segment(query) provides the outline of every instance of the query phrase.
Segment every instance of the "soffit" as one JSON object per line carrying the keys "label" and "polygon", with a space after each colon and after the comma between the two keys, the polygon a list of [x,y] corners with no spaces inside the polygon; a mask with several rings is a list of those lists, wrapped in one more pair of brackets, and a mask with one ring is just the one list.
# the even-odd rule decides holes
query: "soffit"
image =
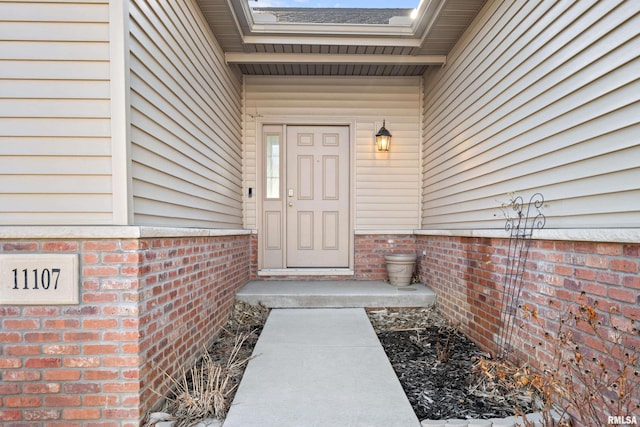
{"label": "soffit", "polygon": [[265,24],[246,17],[248,7],[243,0],[198,0],[201,10],[227,57],[227,61],[238,68],[243,74],[254,75],[353,75],[376,76],[421,76],[430,65],[440,66],[445,63],[446,57],[487,0],[425,0],[418,19],[410,26],[318,24],[301,23]]}

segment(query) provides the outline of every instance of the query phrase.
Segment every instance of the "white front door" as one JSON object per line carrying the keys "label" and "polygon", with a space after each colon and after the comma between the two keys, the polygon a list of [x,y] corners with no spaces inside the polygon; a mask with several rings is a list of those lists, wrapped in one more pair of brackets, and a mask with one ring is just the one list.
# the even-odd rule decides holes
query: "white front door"
{"label": "white front door", "polygon": [[349,128],[345,126],[289,126],[287,130],[287,151],[285,193],[286,201],[286,267],[292,268],[315,267],[346,268],[349,264]]}

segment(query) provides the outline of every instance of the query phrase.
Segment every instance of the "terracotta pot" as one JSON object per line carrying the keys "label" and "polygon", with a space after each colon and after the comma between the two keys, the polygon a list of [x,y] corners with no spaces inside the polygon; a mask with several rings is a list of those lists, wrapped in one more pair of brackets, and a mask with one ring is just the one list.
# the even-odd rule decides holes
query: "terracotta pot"
{"label": "terracotta pot", "polygon": [[417,257],[415,254],[388,254],[384,256],[388,275],[391,285],[399,287],[410,285],[413,276],[414,268]]}

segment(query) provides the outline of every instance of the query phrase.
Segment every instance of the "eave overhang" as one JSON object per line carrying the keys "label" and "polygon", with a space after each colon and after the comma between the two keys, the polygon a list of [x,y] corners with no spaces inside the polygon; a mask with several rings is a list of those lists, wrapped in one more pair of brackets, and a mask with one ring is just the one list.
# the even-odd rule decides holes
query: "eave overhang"
{"label": "eave overhang", "polygon": [[446,56],[483,5],[486,0],[423,0],[417,9],[414,21],[406,19],[394,20],[392,24],[324,24],[293,22],[269,22],[263,17],[256,20],[246,0],[197,0],[207,20],[223,49],[227,63],[238,68],[242,74],[275,75],[402,75],[422,75],[428,66],[441,66],[446,64]]}
{"label": "eave overhang", "polygon": [[363,64],[386,65],[442,65],[446,64],[446,55],[420,55],[416,56],[404,55],[359,55],[337,54],[289,54],[267,53],[225,53],[225,61],[230,64],[293,64],[297,63],[302,64]]}

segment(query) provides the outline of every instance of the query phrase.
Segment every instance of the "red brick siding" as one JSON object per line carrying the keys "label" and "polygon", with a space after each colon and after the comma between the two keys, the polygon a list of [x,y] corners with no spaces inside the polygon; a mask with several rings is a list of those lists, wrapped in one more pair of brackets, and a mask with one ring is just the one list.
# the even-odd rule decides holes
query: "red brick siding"
{"label": "red brick siding", "polygon": [[48,426],[137,426],[144,413],[158,398],[151,390],[164,391],[165,377],[160,368],[173,373],[179,362],[187,365],[194,362],[204,346],[210,344],[229,313],[236,291],[249,280],[250,236],[162,238],[155,239],[55,241],[0,241],[0,253],[75,253],[80,256],[81,304],[73,306],[0,306],[0,368],[0,421],[4,425],[19,425],[23,422],[46,421]]}
{"label": "red brick siding", "polygon": [[390,253],[409,253],[414,254],[416,251],[416,240],[414,234],[400,235],[356,235],[354,244],[355,248],[355,278],[359,280],[389,280],[385,266],[384,255]]}
{"label": "red brick siding", "polygon": [[[602,243],[533,240],[531,244],[519,305],[526,305],[538,313],[535,322],[520,322],[515,342],[519,351],[518,356],[535,366],[550,359],[553,349],[545,341],[544,332],[557,330],[559,318],[581,303],[597,304],[599,314],[605,321],[603,327],[607,327],[609,308],[614,307],[613,322],[628,328],[632,321],[640,321],[640,280],[639,276],[640,244]],[[417,236],[417,249],[428,253],[420,261],[420,279],[437,293],[438,306],[445,316],[460,323],[462,330],[484,349],[493,352],[497,350],[495,335],[500,328],[500,309],[508,241],[503,239],[426,236]],[[601,351],[600,345],[587,334],[579,334],[584,340],[580,343],[596,352]],[[628,341],[638,342],[637,334]]]}
{"label": "red brick siding", "polygon": [[[321,275],[297,276],[279,275],[265,276],[261,275],[258,279],[265,280],[273,279],[276,280],[337,280],[388,280],[384,259],[384,255],[388,253],[415,253],[415,236],[412,234],[404,234],[400,235],[392,234],[372,234],[368,235],[356,234],[354,241],[354,275]],[[256,275],[252,277],[257,278],[257,253],[255,257],[256,261]],[[255,241],[256,248],[258,241],[256,236]]]}
{"label": "red brick siding", "polygon": [[203,347],[210,344],[228,317],[238,289],[249,280],[249,236],[236,237],[165,239],[144,241],[145,267],[149,269],[141,286],[140,314],[139,318],[141,335],[139,352],[143,354],[146,362],[141,368],[140,376],[143,387],[141,395],[141,406],[148,409],[157,398],[152,390],[163,391],[167,383],[165,376],[160,368],[170,373],[176,372],[177,366],[190,366],[201,355]]}

